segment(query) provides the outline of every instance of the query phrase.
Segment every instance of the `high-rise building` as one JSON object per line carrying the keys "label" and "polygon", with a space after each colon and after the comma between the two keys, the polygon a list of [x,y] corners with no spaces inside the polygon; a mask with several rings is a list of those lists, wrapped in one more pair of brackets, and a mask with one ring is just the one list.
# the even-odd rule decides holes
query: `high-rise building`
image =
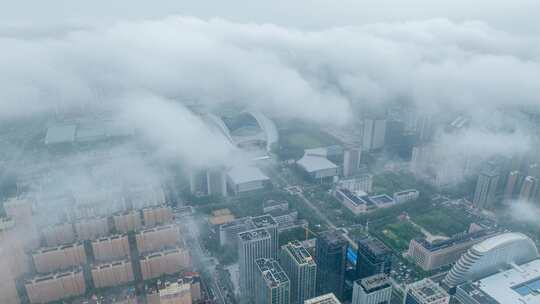
{"label": "high-rise building", "polygon": [[111,261],[129,257],[130,253],[128,238],[128,236],[124,234],[117,234],[104,237],[97,239],[91,242],[91,245],[94,258],[97,261]]}
{"label": "high-rise building", "polygon": [[296,303],[301,304],[306,300],[315,296],[316,292],[316,280],[317,266],[312,256],[302,244],[296,240],[281,247],[281,256],[280,260],[283,268],[290,280],[291,286],[291,303]]}
{"label": "high-rise building", "polygon": [[511,171],[508,175],[506,184],[505,188],[504,197],[505,200],[510,200],[514,198],[518,189],[519,182],[520,176],[520,172],[518,171]]}
{"label": "high-rise building", "polygon": [[77,239],[81,241],[86,240],[94,240],[100,237],[106,236],[110,234],[108,219],[105,217],[97,217],[93,218],[88,218],[82,219],[74,223]]}
{"label": "high-rise building", "polygon": [[145,253],[159,250],[170,247],[176,247],[176,245],[179,241],[180,237],[179,227],[175,224],[169,224],[139,231],[135,236],[137,246],[139,253]]}
{"label": "high-rise building", "polygon": [[173,282],[159,289],[158,293],[159,297],[159,304],[189,304],[193,303],[191,291],[191,287],[189,283]]}
{"label": "high-rise building", "polygon": [[386,274],[390,274],[391,269],[392,251],[378,239],[369,237],[358,240],[358,246],[356,268],[357,279],[361,279],[382,273]]}
{"label": "high-rise building", "polygon": [[76,296],[79,296],[84,294],[86,290],[86,286],[82,268],[65,272],[40,275],[30,279],[25,280],[24,284],[30,303],[34,304],[39,304],[51,302]]}
{"label": "high-rise building", "polygon": [[148,254],[149,255],[142,256],[140,260],[141,270],[143,280],[147,280],[156,278],[166,274],[173,274],[178,273],[191,267],[191,258],[189,252],[184,248],[177,247],[177,248],[165,250]]}
{"label": "high-rise building", "polygon": [[527,176],[523,181],[521,189],[519,195],[519,199],[522,201],[529,202],[533,201],[537,198],[538,188],[538,178],[531,176]]}
{"label": "high-rise building", "polygon": [[493,170],[484,170],[479,175],[474,195],[473,202],[474,206],[479,209],[483,209],[491,206],[494,202],[499,180],[499,174]]}
{"label": "high-rise building", "polygon": [[132,263],[128,260],[115,261],[115,262],[93,265],[90,270],[93,283],[95,288],[102,288],[109,287],[126,284],[130,282],[134,281],[134,276],[132,268]]}
{"label": "high-rise building", "polygon": [[385,141],[386,125],[386,120],[382,119],[365,119],[364,122],[363,128],[362,149],[365,151],[371,151],[381,149],[384,145]]}
{"label": "high-rise building", "polygon": [[304,304],[341,304],[341,303],[334,294],[330,293],[329,294],[325,294],[311,299],[305,301]]}
{"label": "high-rise building", "polygon": [[225,171],[222,169],[209,169],[206,174],[207,182],[207,191],[209,195],[227,196],[227,181]]}
{"label": "high-rise building", "polygon": [[272,216],[268,214],[263,215],[252,218],[252,222],[255,228],[259,229],[263,228],[267,230],[271,237],[272,245],[272,258],[277,259],[279,250],[278,229],[278,224]]}
{"label": "high-rise building", "polygon": [[346,263],[346,254],[348,243],[343,237],[341,233],[337,230],[330,230],[320,233],[317,238],[316,247],[317,277],[317,293],[320,294],[332,293],[339,298],[343,297],[344,285],[344,279]]}
{"label": "high-rise building", "polygon": [[73,244],[42,248],[33,252],[32,257],[36,271],[40,273],[47,273],[62,270],[81,265],[86,264],[87,259],[83,243],[73,243]]}
{"label": "high-rise building", "polygon": [[411,284],[407,286],[404,299],[402,304],[448,304],[450,300],[449,294],[441,287],[428,278]]}
{"label": "high-rise building", "polygon": [[534,242],[524,234],[518,233],[505,233],[487,239],[471,247],[454,265],[443,280],[444,284],[450,287],[454,287],[467,281],[473,281],[507,267],[512,264],[521,264],[537,258],[538,251]]}
{"label": "high-rise building", "polygon": [[344,177],[348,177],[354,175],[358,170],[360,165],[361,155],[361,149],[356,147],[349,147],[344,150],[343,163],[343,175]]}
{"label": "high-rise building", "polygon": [[290,304],[290,283],[289,279],[277,261],[272,259],[262,258],[255,261],[256,266],[255,285],[255,304]]}
{"label": "high-rise building", "polygon": [[0,303],[13,304],[19,304],[20,302],[16,287],[16,274],[14,274],[10,268],[9,261],[9,257],[10,253],[5,250],[4,248],[0,248],[0,269],[2,269],[2,275],[0,275]]}
{"label": "high-rise building", "polygon": [[113,216],[114,227],[117,233],[125,233],[138,230],[142,228],[142,222],[141,217],[139,211],[134,210],[130,211],[119,213]]}
{"label": "high-rise building", "polygon": [[173,216],[171,206],[161,205],[159,206],[154,206],[145,208],[142,210],[144,225],[145,227],[150,228],[155,226],[169,224],[172,220]]}
{"label": "high-rise building", "polygon": [[75,232],[71,223],[64,223],[60,224],[48,226],[43,229],[42,230],[43,237],[45,241],[46,246],[51,247],[57,246],[63,244],[68,244],[72,243],[76,241],[76,237]]}
{"label": "high-rise building", "polygon": [[353,289],[352,304],[390,304],[392,296],[392,286],[388,277],[386,274],[376,274],[376,275],[357,280],[354,282]]}
{"label": "high-rise building", "polygon": [[275,256],[271,234],[265,228],[260,228],[239,233],[238,248],[239,259],[240,287],[243,298],[253,300],[254,294],[254,287],[256,268],[255,260],[262,258],[271,258]]}

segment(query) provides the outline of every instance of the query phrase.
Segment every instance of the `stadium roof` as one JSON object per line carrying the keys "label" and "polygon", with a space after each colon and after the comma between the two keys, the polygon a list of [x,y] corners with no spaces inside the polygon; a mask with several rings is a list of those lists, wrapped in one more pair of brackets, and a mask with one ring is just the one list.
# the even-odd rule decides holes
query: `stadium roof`
{"label": "stadium roof", "polygon": [[330,169],[334,169],[338,168],[337,165],[327,159],[327,158],[323,157],[307,155],[305,154],[301,159],[297,161],[298,166],[299,165],[305,170],[310,173],[318,171]]}
{"label": "stadium roof", "polygon": [[474,249],[479,252],[488,252],[494,249],[517,241],[521,241],[532,242],[526,235],[519,233],[504,233],[485,240],[475,245]]}
{"label": "stadium roof", "polygon": [[76,129],[76,125],[56,125],[48,128],[47,133],[45,139],[45,144],[50,144],[69,143],[73,142],[75,138]]}
{"label": "stadium roof", "polygon": [[265,181],[270,179],[258,168],[253,166],[238,166],[231,168],[227,174],[234,184],[239,184],[257,181]]}

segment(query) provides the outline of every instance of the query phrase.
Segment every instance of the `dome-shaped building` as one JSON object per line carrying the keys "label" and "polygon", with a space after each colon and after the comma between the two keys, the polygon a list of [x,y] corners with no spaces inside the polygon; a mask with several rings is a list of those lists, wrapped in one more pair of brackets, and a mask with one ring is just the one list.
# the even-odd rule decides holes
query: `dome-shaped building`
{"label": "dome-shaped building", "polygon": [[504,233],[483,241],[473,246],[464,254],[461,257],[446,276],[443,281],[448,287],[454,287],[468,281],[473,281],[489,275],[507,267],[512,264],[520,264],[528,262],[538,257],[538,251],[534,242],[528,237],[521,233]]}

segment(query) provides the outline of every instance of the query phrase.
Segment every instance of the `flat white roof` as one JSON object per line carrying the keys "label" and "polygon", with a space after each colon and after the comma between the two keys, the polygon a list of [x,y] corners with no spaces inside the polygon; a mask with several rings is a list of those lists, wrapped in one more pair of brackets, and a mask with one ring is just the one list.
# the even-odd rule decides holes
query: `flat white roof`
{"label": "flat white roof", "polygon": [[[540,294],[538,291],[540,288],[540,259],[535,260],[530,262],[505,271],[501,272],[478,281],[474,284],[479,284],[478,288],[500,303],[540,304]],[[536,290],[537,292],[527,292],[527,289],[531,291]]]}
{"label": "flat white roof", "polygon": [[269,180],[269,177],[264,174],[260,169],[254,166],[237,166],[230,169],[227,175],[231,180],[235,184],[239,184],[257,181],[264,181]]}
{"label": "flat white roof", "polygon": [[297,161],[298,166],[299,165],[305,170],[310,173],[323,170],[332,169],[338,169],[337,165],[327,159],[328,158],[317,156],[313,156],[305,154],[301,159]]}

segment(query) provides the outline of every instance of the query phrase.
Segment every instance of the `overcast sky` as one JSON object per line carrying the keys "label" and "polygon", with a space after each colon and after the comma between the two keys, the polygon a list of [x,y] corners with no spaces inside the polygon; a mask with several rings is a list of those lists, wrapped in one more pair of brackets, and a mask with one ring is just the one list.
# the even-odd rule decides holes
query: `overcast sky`
{"label": "overcast sky", "polygon": [[32,0],[0,0],[1,5],[0,16],[0,25],[17,25],[32,24],[44,27],[68,23],[74,25],[101,22],[109,22],[120,19],[133,18],[159,18],[173,14],[203,18],[219,17],[238,22],[268,23],[305,28],[320,28],[349,25],[359,25],[383,22],[398,22],[439,18],[446,18],[456,22],[475,20],[483,21],[493,27],[503,30],[513,32],[540,33],[538,14],[540,10],[540,1],[534,0],[363,0],[284,0],[262,1],[229,0],[225,1],[205,0],[166,0],[154,1],[132,0],[97,0],[89,1],[55,0],[40,1]]}

